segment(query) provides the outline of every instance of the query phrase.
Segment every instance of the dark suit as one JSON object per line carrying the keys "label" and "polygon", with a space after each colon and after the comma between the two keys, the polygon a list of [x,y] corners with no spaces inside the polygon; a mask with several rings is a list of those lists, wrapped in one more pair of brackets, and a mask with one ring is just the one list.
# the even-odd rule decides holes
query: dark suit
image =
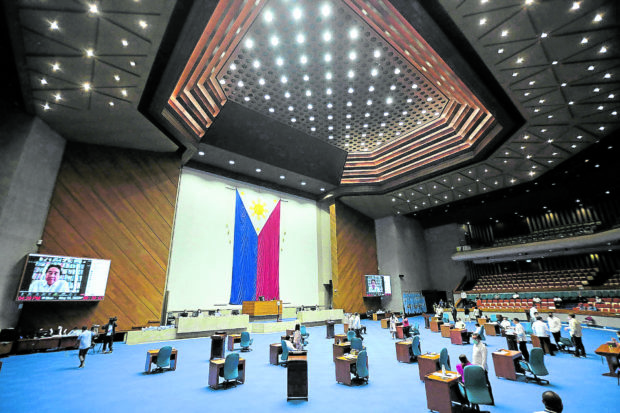
{"label": "dark suit", "polygon": [[[109,351],[112,352],[113,348],[113,343],[114,337],[116,330],[116,323],[114,322],[110,322],[103,327],[104,332],[103,341],[103,352],[105,352],[107,347],[109,346]],[[110,334],[107,333],[111,330]]]}

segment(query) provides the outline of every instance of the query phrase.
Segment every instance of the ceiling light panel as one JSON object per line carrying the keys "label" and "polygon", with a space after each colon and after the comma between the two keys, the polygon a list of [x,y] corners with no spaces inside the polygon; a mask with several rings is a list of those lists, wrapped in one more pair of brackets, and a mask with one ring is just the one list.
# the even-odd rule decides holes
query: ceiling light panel
{"label": "ceiling light panel", "polygon": [[[368,151],[367,141],[380,141],[385,145],[435,120],[448,104],[448,98],[386,41],[357,14],[349,8],[310,0],[295,2],[295,10],[291,10],[287,2],[270,2],[262,10],[256,22],[244,35],[240,45],[224,64],[217,77],[225,94],[233,101],[350,152]],[[289,106],[295,108],[295,123],[290,115]],[[259,68],[254,65],[255,60],[262,62]],[[247,100],[248,95],[261,98]],[[352,113],[350,119],[345,118],[345,113]],[[264,100],[263,95],[269,95],[272,99]],[[383,117],[384,112],[390,112],[389,116]],[[246,69],[235,71],[231,67]]]}

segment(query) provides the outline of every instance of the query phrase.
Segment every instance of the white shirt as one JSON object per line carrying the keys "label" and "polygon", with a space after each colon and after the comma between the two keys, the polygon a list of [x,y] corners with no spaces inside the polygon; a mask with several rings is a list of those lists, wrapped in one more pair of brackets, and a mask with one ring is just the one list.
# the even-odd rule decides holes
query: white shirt
{"label": "white shirt", "polygon": [[466,299],[467,297],[467,293],[463,291],[462,291],[460,295],[461,299]]}
{"label": "white shirt", "polygon": [[518,341],[521,342],[525,342],[526,340],[526,336],[524,328],[521,323],[517,323],[519,324],[515,324],[514,331]]}
{"label": "white shirt", "polygon": [[535,315],[538,311],[536,307],[534,305],[530,310],[530,314],[531,318],[535,319]]}
{"label": "white shirt", "polygon": [[46,280],[42,279],[43,280],[36,280],[31,283],[28,290],[30,292],[69,292],[69,286],[66,280],[58,280],[51,285],[52,286],[48,285]]}
{"label": "white shirt", "polygon": [[93,332],[89,330],[84,330],[86,331],[83,331],[78,335],[79,349],[87,349],[91,347],[92,342],[92,338],[94,334]]}
{"label": "white shirt", "polygon": [[477,343],[479,344],[474,344],[473,349],[472,360],[472,364],[478,365],[484,368],[485,372],[487,369],[487,349],[486,345],[481,342]]}
{"label": "white shirt", "polygon": [[509,320],[505,319],[500,323],[500,324],[502,328],[506,329],[511,328],[511,324]]}
{"label": "white shirt", "polygon": [[561,320],[557,317],[553,316],[555,317],[548,317],[547,321],[548,321],[549,330],[553,333],[556,333],[561,331]]}
{"label": "white shirt", "polygon": [[353,324],[353,329],[360,329],[361,327],[361,323],[360,316],[358,315],[356,316],[355,316]]}
{"label": "white shirt", "polygon": [[532,329],[534,334],[539,337],[548,337],[549,335],[549,330],[546,324],[541,320],[536,320],[532,325]]}
{"label": "white shirt", "polygon": [[570,318],[569,323],[569,328],[570,334],[571,336],[580,337],[582,336],[582,330],[580,322],[578,322],[576,318]]}
{"label": "white shirt", "polygon": [[459,329],[465,329],[466,327],[465,323],[464,322],[459,320],[455,323],[454,328]]}

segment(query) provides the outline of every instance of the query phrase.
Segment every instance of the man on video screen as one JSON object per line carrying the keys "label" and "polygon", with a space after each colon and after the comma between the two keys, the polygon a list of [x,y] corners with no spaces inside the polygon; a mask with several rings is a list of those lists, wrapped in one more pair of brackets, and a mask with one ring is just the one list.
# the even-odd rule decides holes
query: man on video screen
{"label": "man on video screen", "polygon": [[31,292],[57,292],[61,293],[65,292],[69,292],[69,284],[64,280],[60,279],[62,273],[61,270],[61,266],[56,264],[50,264],[45,271],[45,279],[33,280],[30,285],[28,291]]}
{"label": "man on video screen", "polygon": [[374,278],[370,280],[370,284],[369,286],[368,293],[379,293],[381,292],[381,288],[380,287],[377,283],[377,282]]}

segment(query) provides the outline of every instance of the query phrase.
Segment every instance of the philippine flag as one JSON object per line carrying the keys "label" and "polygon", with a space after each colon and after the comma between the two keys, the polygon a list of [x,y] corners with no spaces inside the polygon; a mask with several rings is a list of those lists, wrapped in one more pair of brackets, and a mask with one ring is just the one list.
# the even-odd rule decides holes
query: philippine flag
{"label": "philippine flag", "polygon": [[244,301],[256,301],[260,296],[264,296],[266,300],[279,300],[280,209],[281,205],[280,200],[271,199],[267,196],[255,196],[253,200],[245,199],[249,204],[249,209],[237,189],[236,193],[234,235],[232,277],[230,304],[240,304]]}

